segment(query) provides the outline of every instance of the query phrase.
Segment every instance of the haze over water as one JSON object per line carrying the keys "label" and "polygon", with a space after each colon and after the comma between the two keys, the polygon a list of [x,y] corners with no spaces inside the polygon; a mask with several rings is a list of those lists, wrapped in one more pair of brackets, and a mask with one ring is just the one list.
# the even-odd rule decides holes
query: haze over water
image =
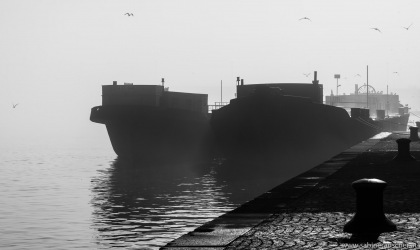
{"label": "haze over water", "polygon": [[[401,103],[410,105],[413,110],[420,110],[419,60],[420,48],[417,44],[420,39],[420,1],[373,0],[369,1],[308,1],[304,0],[268,1],[233,0],[223,1],[183,0],[174,2],[167,0],[147,1],[123,0],[59,1],[1,0],[0,5],[0,71],[2,86],[0,93],[0,112],[2,119],[0,126],[0,138],[5,144],[28,140],[32,141],[47,140],[53,145],[64,140],[70,144],[77,145],[78,141],[92,141],[105,146],[108,142],[102,126],[88,122],[90,108],[101,104],[101,85],[112,84],[112,81],[160,85],[161,78],[165,78],[165,85],[173,91],[209,94],[209,103],[234,98],[236,76],[243,78],[246,84],[277,82],[310,83],[316,70],[320,84],[324,84],[324,96],[337,89],[334,74],[341,74],[338,92],[346,93],[354,92],[354,84],[361,86],[366,82],[366,66],[369,65],[369,84],[386,93],[387,84],[390,92],[400,94]],[[223,98],[219,86],[223,80]],[[299,20],[305,16],[312,20]],[[124,13],[134,13],[130,17]],[[18,102],[17,108],[11,107]]]}
{"label": "haze over water", "polygon": [[[249,181],[235,182],[220,176],[219,164],[202,167],[178,166],[174,173],[169,165],[166,172],[152,171],[148,168],[130,168],[131,164],[117,161],[104,126],[89,121],[90,108],[101,104],[101,86],[115,81],[159,85],[163,76],[170,90],[209,94],[209,103],[221,100],[221,81],[223,81],[223,102],[235,97],[235,77],[240,76],[246,84],[276,82],[281,83],[292,82],[311,83],[315,69],[326,96],[337,89],[334,74],[341,74],[339,93],[354,92],[354,85],[366,83],[366,65],[369,65],[369,83],[378,91],[399,93],[402,104],[409,104],[413,110],[420,110],[419,66],[420,62],[420,30],[419,1],[242,1],[237,0],[217,1],[186,0],[176,1],[80,0],[64,1],[42,0],[1,0],[0,5],[0,72],[1,80],[0,103],[0,183],[2,187],[0,191],[0,249],[74,249],[107,249],[113,246],[132,247],[157,247],[267,190],[282,181],[261,177],[261,186]],[[312,20],[300,20],[305,16]]]}
{"label": "haze over water", "polygon": [[[94,144],[85,144],[77,148],[62,144],[51,147],[39,141],[38,146],[8,145],[0,147],[0,183],[1,187],[0,194],[0,249],[109,249],[117,246],[127,249],[155,249],[192,230],[210,220],[237,207],[247,201],[278,185],[289,178],[269,172],[261,172],[259,167],[242,167],[243,171],[225,173],[231,166],[227,163],[218,163],[195,165],[182,164],[161,166],[117,160],[113,151],[108,147],[99,147]],[[420,111],[410,118],[411,122],[420,121]]]}
{"label": "haze over water", "polygon": [[231,210],[277,185],[285,179],[281,176],[264,175],[255,170],[245,169],[248,173],[226,176],[222,174],[221,167],[228,168],[226,164],[212,163],[199,165],[179,164],[157,165],[120,160],[108,149],[88,145],[78,148],[73,148],[58,144],[56,147],[26,147],[22,146],[2,147],[0,153],[0,184],[2,188],[0,192],[0,249],[109,249],[115,247],[121,247],[125,249],[156,249],[218,216]]}
{"label": "haze over water", "polygon": [[136,168],[131,164],[115,160],[115,155],[108,150],[96,150],[87,148],[73,149],[60,146],[47,149],[36,148],[27,149],[17,148],[8,148],[1,151],[0,171],[1,177],[0,206],[0,249],[107,249],[118,246],[124,249],[161,246],[171,240],[238,205],[238,201],[232,201],[224,189],[225,184],[216,182],[213,171],[209,168],[199,173],[177,167],[176,172],[172,167],[165,170],[156,166],[145,168]]}

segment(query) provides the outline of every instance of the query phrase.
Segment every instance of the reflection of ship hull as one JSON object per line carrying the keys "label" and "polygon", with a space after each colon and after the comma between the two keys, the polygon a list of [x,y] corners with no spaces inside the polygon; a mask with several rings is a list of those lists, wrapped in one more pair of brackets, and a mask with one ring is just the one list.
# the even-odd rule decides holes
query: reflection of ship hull
{"label": "reflection of ship hull", "polygon": [[381,132],[391,130],[406,130],[408,119],[408,114],[400,117],[391,118],[380,121],[374,121],[370,119],[351,118],[344,109],[327,105],[314,103],[305,98],[290,96],[266,95],[252,95],[232,100],[230,104],[218,110],[213,112],[211,123],[219,150],[225,157],[237,160],[256,159],[273,162],[288,162],[292,159],[297,162],[304,159],[324,160],[348,148]]}
{"label": "reflection of ship hull", "polygon": [[158,161],[173,160],[177,159],[186,160],[195,160],[199,158],[207,156],[210,150],[211,132],[208,122],[208,118],[201,113],[185,110],[173,109],[156,107],[134,106],[100,106],[92,108],[91,113],[91,121],[105,124],[114,150],[117,155],[121,157],[132,157],[144,160]]}

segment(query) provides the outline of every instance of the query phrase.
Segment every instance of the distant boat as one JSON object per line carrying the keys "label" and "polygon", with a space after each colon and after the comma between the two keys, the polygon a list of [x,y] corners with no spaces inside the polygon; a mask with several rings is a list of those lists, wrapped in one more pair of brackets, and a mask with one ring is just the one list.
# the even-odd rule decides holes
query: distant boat
{"label": "distant boat", "polygon": [[335,95],[326,96],[326,104],[341,107],[347,111],[352,117],[356,118],[363,119],[370,124],[377,127],[382,131],[403,131],[407,130],[407,127],[409,115],[409,107],[401,104],[398,95],[394,93],[390,94],[385,94],[382,92],[377,92],[373,86],[365,84],[359,87],[356,83],[354,92],[346,95]]}

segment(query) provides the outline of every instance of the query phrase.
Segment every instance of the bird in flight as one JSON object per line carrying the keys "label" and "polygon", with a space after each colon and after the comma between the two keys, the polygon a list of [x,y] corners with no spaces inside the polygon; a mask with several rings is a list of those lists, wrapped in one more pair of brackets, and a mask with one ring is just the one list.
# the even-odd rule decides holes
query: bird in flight
{"label": "bird in flight", "polygon": [[397,74],[399,73],[395,71],[395,72],[392,73]]}
{"label": "bird in flight", "polygon": [[354,75],[360,77],[362,76],[359,74]]}
{"label": "bird in flight", "polygon": [[376,28],[370,28],[377,31],[381,33],[380,29]]}
{"label": "bird in flight", "polygon": [[412,23],[407,27],[402,27],[408,31],[410,27],[411,27],[413,23]]}
{"label": "bird in flight", "polygon": [[312,73],[303,73],[303,75],[305,75],[306,77],[310,77],[308,76]]}
{"label": "bird in flight", "polygon": [[124,15],[130,16],[134,16],[134,14],[132,13],[125,13]]}
{"label": "bird in flight", "polygon": [[310,21],[312,20],[307,17],[302,17],[304,18],[300,18],[299,21],[301,20],[305,20],[305,19]]}
{"label": "bird in flight", "polygon": [[19,103],[14,104],[12,103],[13,108],[17,108],[16,107]]}

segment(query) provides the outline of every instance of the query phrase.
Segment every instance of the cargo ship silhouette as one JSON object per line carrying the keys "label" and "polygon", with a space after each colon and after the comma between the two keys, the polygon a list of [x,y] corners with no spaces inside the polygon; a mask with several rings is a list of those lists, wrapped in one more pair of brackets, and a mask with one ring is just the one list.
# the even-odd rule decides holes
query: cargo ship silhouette
{"label": "cargo ship silhouette", "polygon": [[[118,85],[116,81],[111,85],[102,85],[102,105],[91,108],[90,121],[105,124],[115,153],[120,157],[132,157],[145,160],[160,161],[211,159],[216,155],[223,158],[245,161],[254,159],[269,162],[277,162],[286,158],[297,158],[294,163],[299,164],[300,160],[323,160],[379,133],[385,131],[406,130],[409,116],[408,107],[400,107],[398,95],[369,94],[370,105],[368,110],[362,93],[326,97],[326,104],[323,104],[323,85],[318,83],[316,71],[312,83],[301,84],[293,83],[246,84],[237,82],[237,98],[231,100],[229,104],[209,111],[208,98],[207,94],[172,92],[165,88],[163,78],[162,85],[136,85],[130,84]],[[376,107],[385,107],[376,112],[372,119],[370,115]]]}
{"label": "cargo ship silhouette", "polygon": [[[326,104],[323,104],[323,86],[317,79],[317,71],[311,84],[285,83],[245,84],[237,79],[237,98],[231,100],[230,104],[212,112],[211,123],[219,153],[224,157],[243,162],[249,162],[254,160],[268,164],[285,163],[297,166],[306,162],[319,162],[325,160],[362,141],[374,136],[380,132],[406,130],[409,116],[408,107],[404,107],[400,104],[398,94],[390,96],[378,93],[367,95],[356,93],[350,95],[330,96],[326,98]],[[369,115],[377,108],[386,108],[377,110],[374,117]],[[336,106],[341,106],[345,103],[345,108]]]}
{"label": "cargo ship silhouette", "polygon": [[161,85],[136,85],[130,84],[118,85],[115,80],[112,85],[102,85],[102,105],[91,108],[90,121],[105,124],[113,148],[118,157],[133,158],[148,161],[159,162],[179,160],[194,160],[209,156],[211,149],[211,132],[208,114],[208,94],[173,92],[164,87],[164,78]]}

